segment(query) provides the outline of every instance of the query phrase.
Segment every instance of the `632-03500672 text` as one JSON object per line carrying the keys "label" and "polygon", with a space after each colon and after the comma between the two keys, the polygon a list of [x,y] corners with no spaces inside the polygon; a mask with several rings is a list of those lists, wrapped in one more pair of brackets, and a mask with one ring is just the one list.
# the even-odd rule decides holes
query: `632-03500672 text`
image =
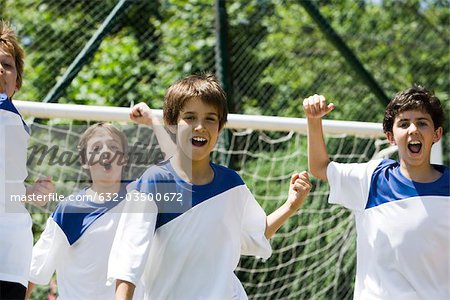
{"label": "632-03500672 text", "polygon": [[[93,202],[94,200],[97,202],[106,202],[110,201],[117,202],[124,198],[117,193],[108,193],[86,194],[69,195],[68,197],[57,193],[51,193],[47,195],[34,194],[26,195],[11,195],[11,202],[59,202],[63,201],[76,202]],[[134,192],[132,193],[128,193],[124,196],[126,201],[135,201],[178,202],[182,202],[182,193],[142,193]]]}

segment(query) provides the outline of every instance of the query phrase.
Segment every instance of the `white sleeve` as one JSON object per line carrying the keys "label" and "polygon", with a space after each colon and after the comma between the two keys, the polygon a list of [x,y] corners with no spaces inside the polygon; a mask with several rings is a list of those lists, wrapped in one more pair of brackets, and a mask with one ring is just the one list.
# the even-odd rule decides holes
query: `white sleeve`
{"label": "white sleeve", "polygon": [[6,184],[6,179],[5,175],[6,171],[6,151],[5,146],[6,148],[5,131],[5,127],[3,123],[3,110],[0,110],[0,213],[4,213],[6,210],[6,198],[7,198],[5,186]]}
{"label": "white sleeve", "polygon": [[327,177],[330,188],[330,193],[328,202],[332,204],[339,204],[349,209],[357,211],[364,211],[368,198],[371,176],[375,169],[382,160],[375,160],[367,163],[342,163],[330,162],[327,168]]}
{"label": "white sleeve", "polygon": [[125,206],[119,221],[109,258],[107,277],[107,285],[111,285],[118,279],[130,282],[136,286],[144,271],[147,262],[151,244],[154,235],[157,213],[157,207],[155,203],[147,200],[141,201],[145,198],[148,199],[147,194],[132,191],[128,194]]}
{"label": "white sleeve", "polygon": [[247,200],[244,208],[242,225],[241,244],[241,255],[257,256],[266,259],[270,257],[272,253],[272,249],[269,240],[265,237],[266,221],[267,216],[264,211],[248,189],[246,186]]}
{"label": "white sleeve", "polygon": [[60,259],[65,252],[64,248],[68,246],[67,240],[64,234],[60,228],[51,217],[47,221],[46,226],[39,239],[33,248],[31,265],[30,270],[29,281],[39,285],[45,285],[49,283],[51,278],[55,271]]}
{"label": "white sleeve", "polygon": [[19,200],[24,196],[26,191],[24,181],[28,177],[28,172],[26,167],[28,142],[29,136],[25,130],[20,116],[12,112],[0,108],[0,186],[0,212],[16,212],[27,213],[22,204]]}

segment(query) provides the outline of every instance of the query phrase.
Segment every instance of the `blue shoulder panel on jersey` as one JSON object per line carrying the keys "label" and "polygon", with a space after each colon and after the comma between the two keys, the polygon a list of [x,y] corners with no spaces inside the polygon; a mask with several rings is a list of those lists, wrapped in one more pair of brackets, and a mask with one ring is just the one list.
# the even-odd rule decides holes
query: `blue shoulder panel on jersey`
{"label": "blue shoulder panel on jersey", "polygon": [[223,166],[218,165],[211,163],[214,173],[214,177],[211,183],[204,185],[194,185],[187,183],[177,175],[169,161],[164,164],[150,168],[139,180],[129,185],[128,189],[129,191],[134,189],[143,193],[149,194],[153,199],[158,207],[158,213],[156,225],[156,229],[169,222],[195,206],[237,186],[244,185],[242,178],[235,171]]}
{"label": "blue shoulder panel on jersey", "polygon": [[372,175],[368,200],[367,202],[366,209],[378,206],[385,203],[409,198],[419,196],[450,196],[450,184],[449,169],[444,166],[438,165],[433,165],[433,167],[443,174],[436,182],[428,183],[420,183],[412,181],[404,176],[401,172],[399,163],[393,160],[383,160],[376,168]]}
{"label": "blue shoulder panel on jersey", "polygon": [[0,109],[4,110],[9,111],[16,114],[21,118],[25,131],[29,134],[30,134],[30,130],[28,126],[25,122],[20,114],[17,109],[9,98],[8,98],[4,100],[1,100],[0,98]]}
{"label": "blue shoulder panel on jersey", "polygon": [[90,201],[86,196],[86,189],[81,190],[80,192],[67,197],[65,201],[60,202],[51,216],[65,234],[70,245],[72,245],[80,238],[90,225],[92,225],[96,220],[118,204],[126,197],[126,190],[125,185],[122,185],[117,198],[103,203],[97,203]]}

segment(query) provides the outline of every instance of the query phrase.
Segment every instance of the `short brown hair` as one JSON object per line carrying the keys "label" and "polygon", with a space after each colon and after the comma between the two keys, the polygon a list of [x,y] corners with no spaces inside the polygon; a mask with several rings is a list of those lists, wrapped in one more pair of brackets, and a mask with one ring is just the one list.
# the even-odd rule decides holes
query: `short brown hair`
{"label": "short brown hair", "polygon": [[0,47],[6,50],[14,59],[17,72],[16,84],[18,89],[20,89],[22,85],[23,78],[24,64],[24,55],[25,57],[24,51],[19,44],[16,36],[14,31],[9,23],[2,20],[0,20]]}
{"label": "short brown hair", "polygon": [[205,74],[195,75],[191,75],[177,82],[170,86],[165,95],[163,109],[163,116],[164,120],[167,125],[176,125],[181,111],[187,101],[193,98],[199,98],[205,103],[213,106],[217,109],[219,116],[219,129],[222,129],[227,121],[227,116],[228,112],[225,94],[222,88],[214,75],[207,73]]}
{"label": "short brown hair", "polygon": [[105,130],[112,135],[119,137],[122,146],[123,154],[127,156],[128,148],[128,144],[127,139],[124,133],[113,125],[109,123],[100,122],[92,125],[84,132],[80,138],[79,145],[78,143],[77,149],[80,157],[80,161],[82,165],[86,165],[88,163],[87,150],[87,146],[88,142],[95,134],[97,130],[101,129]]}
{"label": "short brown hair", "polygon": [[419,85],[415,85],[397,94],[396,94],[393,100],[388,104],[385,111],[383,123],[383,128],[384,132],[392,132],[394,122],[397,115],[402,112],[410,110],[418,110],[426,112],[431,116],[435,129],[442,127],[445,119],[444,112],[440,100],[431,92]]}

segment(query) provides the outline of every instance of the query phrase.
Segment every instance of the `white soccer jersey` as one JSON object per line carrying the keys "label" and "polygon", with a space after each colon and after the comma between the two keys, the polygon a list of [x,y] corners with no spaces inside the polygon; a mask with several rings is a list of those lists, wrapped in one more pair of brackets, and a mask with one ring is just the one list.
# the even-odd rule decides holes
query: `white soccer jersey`
{"label": "white soccer jersey", "polygon": [[115,286],[106,286],[107,267],[109,254],[123,207],[124,203],[123,196],[126,192],[124,187],[120,198],[115,198],[108,202],[102,203],[92,202],[84,190],[64,202],[60,203],[53,214],[47,221],[46,227],[40,238],[34,247],[33,252],[30,275],[30,282],[43,285],[48,284],[52,276],[56,270],[59,299],[83,300],[114,299]]}
{"label": "white soccer jersey", "polygon": [[391,160],[378,160],[363,164],[346,164],[330,163],[327,170],[327,175],[330,186],[329,202],[341,204],[354,211],[357,233],[357,267],[354,299],[371,300],[371,299],[402,300],[429,299],[438,300],[450,299],[450,184],[449,169],[443,166],[433,166],[443,174],[439,179],[431,183],[419,183],[411,181],[402,174],[398,163]]}
{"label": "white soccer jersey", "polygon": [[[245,291],[234,273],[241,255],[250,255],[268,258],[271,254],[271,247],[264,235],[266,224],[266,215],[240,177],[235,171],[222,166],[211,164],[214,171],[214,178],[212,182],[201,186],[188,184],[177,176],[169,161],[151,168],[136,182],[131,184],[128,188],[151,196],[158,207],[158,212],[154,236],[151,230],[154,225],[149,221],[146,232],[140,224],[133,223],[134,217],[128,217],[129,222],[120,222],[118,233],[123,232],[115,241],[111,254],[108,276],[109,280],[120,279],[132,282],[141,276],[145,287],[145,295],[143,299],[167,300],[176,299],[247,299]],[[127,264],[126,255],[134,258]]]}
{"label": "white soccer jersey", "polygon": [[14,282],[27,286],[33,239],[31,228],[32,222],[30,215],[20,200],[25,196],[25,190],[24,181],[28,175],[26,164],[29,135],[29,130],[18,111],[10,100],[0,100],[0,280]]}

